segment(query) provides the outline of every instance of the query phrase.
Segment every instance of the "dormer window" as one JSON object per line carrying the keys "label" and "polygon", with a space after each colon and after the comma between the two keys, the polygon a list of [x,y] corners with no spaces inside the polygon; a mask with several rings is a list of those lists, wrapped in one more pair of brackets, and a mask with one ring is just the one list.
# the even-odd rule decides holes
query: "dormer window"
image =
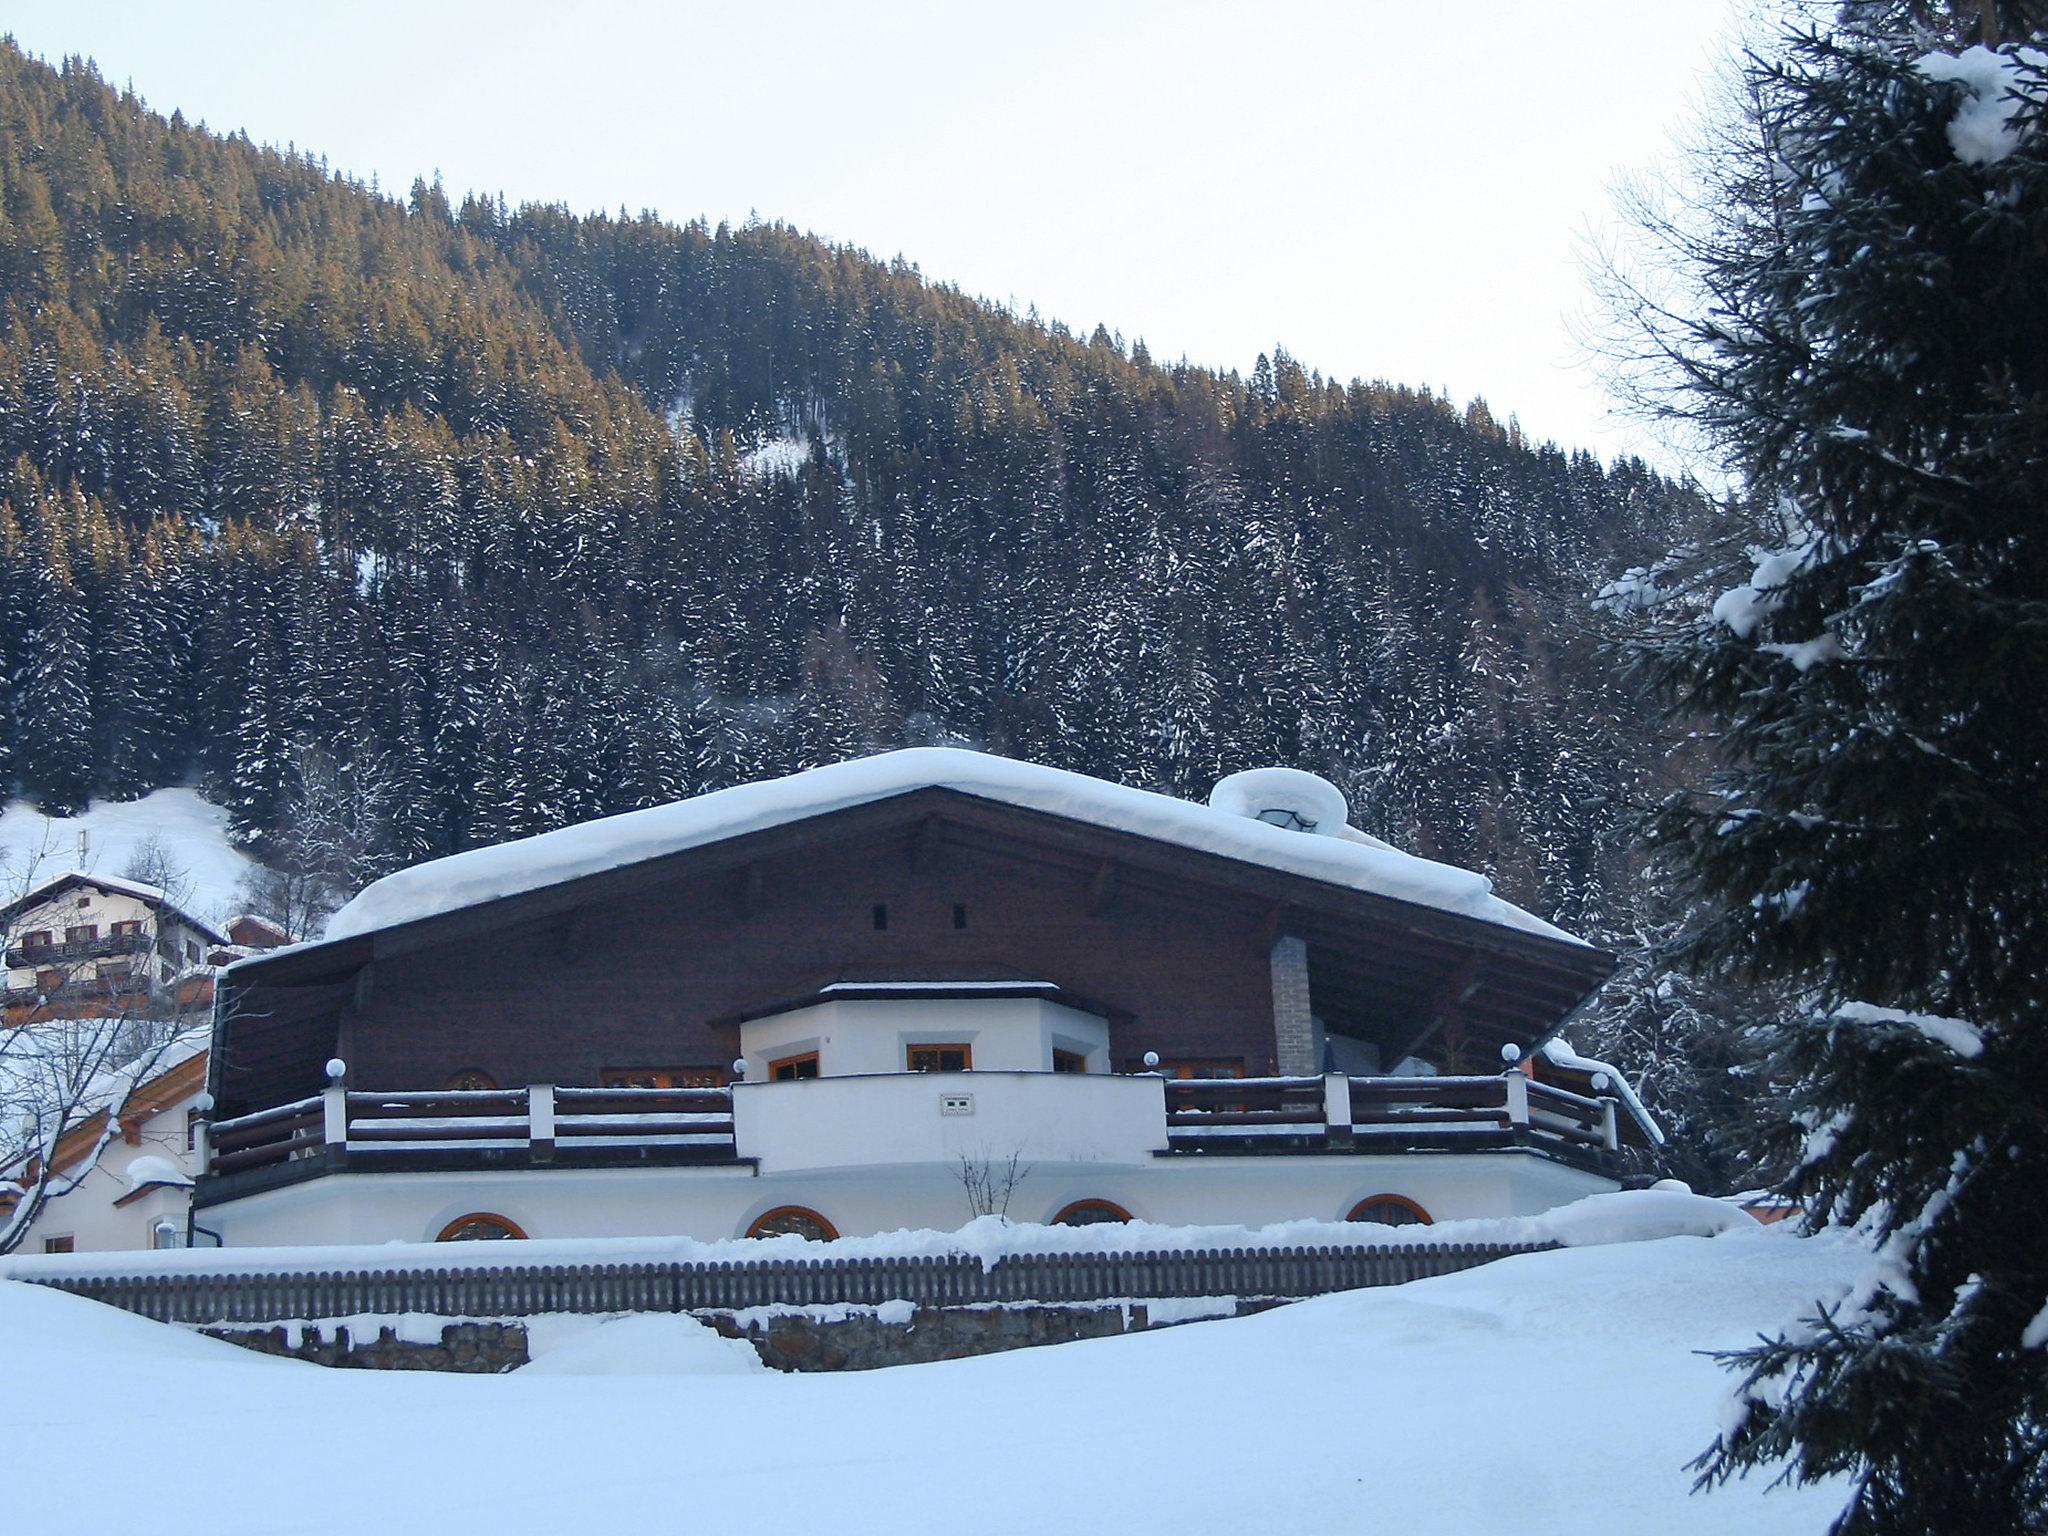
{"label": "dormer window", "polygon": [[1304,817],[1297,811],[1280,807],[1273,807],[1259,811],[1255,819],[1283,829],[1313,832],[1319,824],[1316,820]]}

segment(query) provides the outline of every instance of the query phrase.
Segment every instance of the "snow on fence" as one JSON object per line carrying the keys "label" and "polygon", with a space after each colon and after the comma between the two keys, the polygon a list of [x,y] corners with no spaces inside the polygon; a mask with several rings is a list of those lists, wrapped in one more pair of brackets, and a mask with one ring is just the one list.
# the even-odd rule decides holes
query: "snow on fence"
{"label": "snow on fence", "polygon": [[1412,1244],[1349,1248],[1218,1249],[1123,1253],[1045,1253],[1008,1255],[986,1266],[973,1255],[521,1266],[469,1269],[390,1269],[303,1273],[213,1273],[106,1276],[38,1274],[19,1277],[161,1321],[195,1324],[260,1323],[410,1312],[442,1317],[497,1318],[553,1313],[669,1312],[904,1301],[933,1309],[1019,1303],[1091,1303],[1135,1299],[1232,1296],[1242,1299],[1296,1299],[1350,1289],[1390,1285],[1457,1272],[1516,1254],[1554,1249],[1555,1242]]}

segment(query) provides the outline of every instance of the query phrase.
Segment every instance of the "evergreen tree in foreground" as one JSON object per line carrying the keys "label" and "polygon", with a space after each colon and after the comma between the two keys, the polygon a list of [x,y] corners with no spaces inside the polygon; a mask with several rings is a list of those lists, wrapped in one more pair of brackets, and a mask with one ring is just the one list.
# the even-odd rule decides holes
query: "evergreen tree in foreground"
{"label": "evergreen tree in foreground", "polygon": [[2014,32],[2016,6],[1967,7],[1969,23],[2008,28],[2001,47],[1930,32],[1923,7],[1848,5],[1832,30],[1800,36],[1746,71],[1748,153],[1724,144],[1708,213],[1656,229],[1696,285],[1693,305],[1633,291],[1651,348],[1680,360],[1682,387],[1667,407],[1705,429],[1746,487],[1761,530],[1619,582],[1608,595],[1642,622],[1633,655],[1674,712],[1708,721],[1720,764],[1702,792],[1661,805],[1652,841],[1711,918],[1687,936],[1691,959],[1728,976],[1768,978],[1807,1006],[1770,1034],[1801,1110],[1769,1134],[1814,1222],[1862,1225],[1879,1245],[1867,1282],[1729,1362],[1742,1373],[1738,1414],[1700,1461],[1703,1483],[1782,1464],[1800,1482],[1846,1475],[1851,1492],[1840,1533],[2048,1532],[2048,1018],[2048,706],[2048,111],[2048,56],[2040,21]]}

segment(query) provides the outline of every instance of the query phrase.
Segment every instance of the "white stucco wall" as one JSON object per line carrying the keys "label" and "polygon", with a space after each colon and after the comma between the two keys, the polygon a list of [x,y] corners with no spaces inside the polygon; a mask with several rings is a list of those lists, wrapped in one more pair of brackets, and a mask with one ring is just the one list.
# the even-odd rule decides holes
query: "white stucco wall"
{"label": "white stucco wall", "polygon": [[186,1115],[198,1096],[196,1092],[144,1120],[137,1129],[140,1140],[133,1144],[117,1134],[74,1190],[45,1204],[16,1251],[25,1254],[42,1253],[46,1238],[72,1236],[76,1252],[90,1252],[153,1247],[153,1228],[161,1218],[175,1223],[182,1243],[189,1198],[185,1188],[159,1188],[123,1205],[115,1204],[132,1191],[130,1170],[139,1157],[168,1158],[189,1178],[195,1167],[195,1156],[186,1146]]}
{"label": "white stucco wall", "polygon": [[[564,1169],[434,1174],[343,1173],[198,1211],[199,1225],[219,1231],[229,1247],[431,1240],[458,1217],[480,1212],[504,1216],[532,1237],[684,1236],[713,1241],[742,1235],[757,1216],[783,1205],[802,1206],[822,1214],[844,1236],[909,1228],[952,1230],[973,1215],[956,1161],[772,1172],[742,1167],[603,1170]],[[1445,1156],[1355,1155],[1146,1158],[1138,1163],[1054,1161],[1026,1156],[1006,1213],[1015,1220],[1045,1222],[1081,1198],[1111,1200],[1139,1219],[1171,1224],[1264,1224],[1295,1219],[1340,1219],[1366,1197],[1391,1193],[1413,1199],[1437,1219],[1533,1214],[1615,1186],[1613,1181],[1521,1152]]]}
{"label": "white stucco wall", "polygon": [[747,1022],[740,1029],[748,1082],[767,1082],[771,1061],[816,1050],[822,1077],[904,1072],[908,1045],[965,1043],[971,1047],[974,1071],[1050,1071],[1054,1047],[1085,1054],[1090,1074],[1109,1071],[1107,1025],[1099,1017],[1059,1004],[1037,999],[934,998],[830,1001]]}
{"label": "white stucco wall", "polygon": [[1046,1072],[982,1071],[964,1073],[894,1074],[739,1084],[733,1092],[736,1149],[743,1158],[757,1158],[763,1175],[801,1170],[860,1169],[931,1162],[952,1171],[962,1157],[1006,1161],[1013,1153],[1032,1163],[1143,1165],[1166,1147],[1163,1079],[1153,1076],[1071,1075]]}

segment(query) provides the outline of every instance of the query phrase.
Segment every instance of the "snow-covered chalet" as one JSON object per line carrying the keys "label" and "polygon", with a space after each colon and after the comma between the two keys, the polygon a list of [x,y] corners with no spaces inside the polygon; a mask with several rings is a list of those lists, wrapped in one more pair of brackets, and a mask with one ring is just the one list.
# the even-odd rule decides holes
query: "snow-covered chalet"
{"label": "snow-covered chalet", "polygon": [[861,1235],[907,1227],[949,1229],[990,1210],[1030,1222],[1266,1223],[1302,1218],[1398,1222],[1533,1213],[1617,1185],[1623,1148],[1658,1136],[1619,1073],[1561,1047],[1556,1031],[1611,972],[1612,958],[1496,897],[1483,877],[1404,854],[1350,827],[1342,795],[1315,776],[1274,768],[1229,776],[1203,805],[973,752],[919,748],[817,769],[431,862],[377,881],[335,916],[324,940],[243,959],[223,973],[214,1027],[196,1228],[229,1246],[509,1237]]}

